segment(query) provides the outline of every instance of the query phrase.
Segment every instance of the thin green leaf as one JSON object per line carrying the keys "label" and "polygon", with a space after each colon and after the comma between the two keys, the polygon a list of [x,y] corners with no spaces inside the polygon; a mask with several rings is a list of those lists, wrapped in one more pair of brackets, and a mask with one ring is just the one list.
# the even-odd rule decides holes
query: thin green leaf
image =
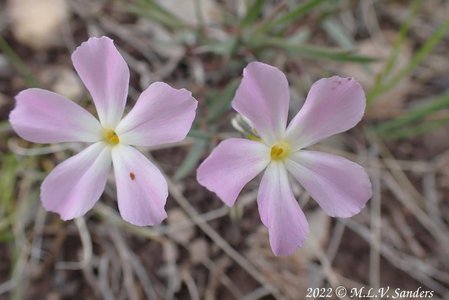
{"label": "thin green leaf", "polygon": [[449,91],[440,95],[426,104],[421,107],[408,112],[404,115],[392,120],[383,123],[375,127],[376,132],[382,135],[392,135],[393,132],[399,129],[420,121],[423,121],[425,117],[426,117],[433,113],[442,109],[449,108]]}
{"label": "thin green leaf", "polygon": [[0,166],[1,164],[0,177],[0,216],[8,212],[12,209],[14,197],[14,193],[16,186],[16,178],[18,166],[18,162],[15,156],[11,154],[6,154],[1,157]]}
{"label": "thin green leaf", "polygon": [[189,137],[197,138],[200,139],[209,140],[212,138],[213,134],[205,131],[201,131],[197,129],[191,129],[188,134]]}
{"label": "thin green leaf", "polygon": [[293,54],[296,54],[305,57],[315,59],[323,59],[327,60],[340,61],[360,63],[367,63],[372,62],[377,60],[377,58],[354,54],[351,51],[338,49],[337,50],[333,49],[326,48],[308,45],[303,45],[289,42],[283,39],[277,38],[268,38],[264,40],[264,44],[270,46],[279,47]]}
{"label": "thin green leaf", "polygon": [[410,62],[400,71],[393,77],[384,84],[372,90],[368,93],[367,98],[368,103],[370,103],[376,98],[381,95],[385,93],[395,86],[405,77],[410,75],[413,71],[430,53],[437,44],[446,36],[449,29],[449,17],[444,23],[440,25],[437,29],[423,45],[419,49],[412,58]]}
{"label": "thin green leaf", "polygon": [[238,85],[239,81],[237,79],[232,81],[228,84],[224,90],[213,90],[206,94],[205,99],[206,97],[206,103],[208,107],[207,117],[206,119],[208,123],[213,122],[219,118],[225,113],[230,110],[231,106],[231,101],[234,95]]}
{"label": "thin green leaf", "polygon": [[0,124],[0,135],[4,133],[12,130],[11,126],[9,122],[10,121],[1,121]]}
{"label": "thin green leaf", "polygon": [[204,139],[195,139],[194,143],[192,147],[181,165],[177,170],[174,176],[175,180],[182,180],[192,172],[198,165],[200,160],[207,149],[208,141]]}
{"label": "thin green leaf", "polygon": [[230,36],[227,40],[223,41],[211,41],[201,46],[196,49],[197,53],[206,53],[208,52],[213,53],[219,55],[225,55],[229,56],[233,53],[234,53],[238,46],[239,41],[237,36]]}
{"label": "thin green leaf", "polygon": [[407,126],[398,130],[392,131],[387,134],[381,135],[386,139],[394,139],[407,138],[419,136],[436,129],[449,124],[449,117],[433,120],[429,120],[415,126]]}
{"label": "thin green leaf", "polygon": [[168,11],[156,2],[152,0],[136,0],[134,4],[130,5],[129,10],[130,12],[140,16],[145,17],[152,19],[161,24],[169,28],[174,29],[181,29],[187,26],[184,22],[170,12]]}
{"label": "thin green leaf", "polygon": [[310,36],[310,32],[309,29],[306,28],[304,29],[299,30],[292,35],[288,37],[288,42],[293,43],[299,45],[303,44],[308,40]]}
{"label": "thin green leaf", "polygon": [[411,3],[410,13],[406,20],[401,27],[397,37],[394,43],[393,51],[389,58],[385,67],[379,79],[385,79],[390,72],[393,68],[396,62],[402,46],[405,43],[407,34],[411,27],[412,22],[414,19],[422,2],[419,0],[414,0],[412,4]]}
{"label": "thin green leaf", "polygon": [[0,51],[4,53],[9,59],[13,65],[20,74],[24,79],[27,86],[32,87],[36,87],[40,85],[38,81],[33,75],[27,66],[17,54],[12,47],[8,44],[4,38],[0,36]]}
{"label": "thin green leaf", "polygon": [[377,90],[381,90],[385,81],[389,76],[396,62],[402,46],[405,43],[407,34],[409,31],[413,20],[417,13],[420,6],[421,2],[420,0],[414,0],[411,6],[409,15],[406,20],[402,25],[396,38],[394,44],[393,49],[384,68],[381,73],[377,77],[374,86],[367,96],[367,101],[369,105],[374,99],[371,93],[375,95]]}
{"label": "thin green leaf", "polygon": [[248,10],[245,16],[240,23],[240,27],[243,28],[247,27],[253,24],[258,17],[261,13],[265,0],[255,0],[253,4]]}
{"label": "thin green leaf", "polygon": [[317,6],[321,4],[325,0],[311,0],[297,7],[291,11],[286,13],[280,17],[274,20],[263,25],[258,31],[260,33],[267,32],[275,27],[284,25],[290,23],[294,21],[298,21],[300,18],[308,13]]}
{"label": "thin green leaf", "polygon": [[323,29],[339,44],[339,46],[347,49],[351,49],[355,47],[355,44],[352,38],[347,33],[341,24],[334,17],[330,17],[325,19],[322,24]]}

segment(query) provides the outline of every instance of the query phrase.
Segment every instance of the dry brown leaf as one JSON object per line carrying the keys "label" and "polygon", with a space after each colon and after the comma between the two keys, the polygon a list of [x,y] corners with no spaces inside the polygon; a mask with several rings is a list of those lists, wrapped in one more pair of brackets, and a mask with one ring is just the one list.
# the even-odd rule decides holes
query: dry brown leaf
{"label": "dry brown leaf", "polygon": [[203,239],[201,238],[197,238],[199,239],[196,239],[191,243],[189,247],[190,255],[191,260],[193,264],[197,264],[203,261],[204,261],[205,258],[209,257],[209,246],[207,242]]}
{"label": "dry brown leaf", "polygon": [[189,217],[179,208],[175,208],[168,211],[168,216],[167,221],[170,226],[176,228],[176,230],[170,230],[169,236],[174,240],[182,244],[188,243],[193,237],[195,233],[194,227],[189,225],[190,221]]}
{"label": "dry brown leaf", "polygon": [[307,218],[309,225],[309,235],[302,248],[298,251],[293,254],[298,256],[302,259],[308,262],[317,258],[317,254],[316,247],[317,245],[322,248],[327,242],[329,237],[330,221],[330,217],[320,209],[315,210],[315,211],[307,213]]}

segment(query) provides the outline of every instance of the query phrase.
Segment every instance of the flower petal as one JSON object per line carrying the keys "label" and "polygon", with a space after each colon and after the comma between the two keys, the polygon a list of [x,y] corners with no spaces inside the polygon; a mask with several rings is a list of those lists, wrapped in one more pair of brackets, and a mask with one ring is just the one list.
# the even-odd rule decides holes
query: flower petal
{"label": "flower petal", "polygon": [[183,140],[191,128],[195,115],[197,105],[197,101],[192,97],[191,93],[185,89],[175,89],[162,82],[155,82],[148,87],[139,97],[136,104],[120,123],[117,128],[116,131],[123,143],[133,145],[147,147],[162,144],[177,142]]}
{"label": "flower petal", "polygon": [[107,181],[108,175],[111,165],[111,151],[103,142],[97,142],[76,155],[71,157],[60,164],[47,176],[42,184],[41,191],[41,201],[46,210],[58,213],[63,220],[69,220],[83,215],[94,206],[103,192]]}
{"label": "flower petal", "polygon": [[286,163],[287,167],[289,171],[318,203],[325,212],[330,216],[343,218],[350,217],[360,212],[372,195],[371,183],[367,174],[361,166],[342,157],[314,151],[298,151],[292,155],[291,160]]}
{"label": "flower petal", "polygon": [[299,205],[292,192],[288,179],[287,171],[283,163],[273,162],[267,168],[262,178],[257,198],[260,216],[264,225],[268,227],[271,247],[275,255],[290,255],[303,244],[308,234],[308,223]]}
{"label": "flower petal", "polygon": [[221,200],[228,206],[233,206],[239,194],[245,185],[259,174],[269,163],[269,150],[267,146],[259,142],[243,139],[233,138],[222,141],[213,151],[210,155],[199,167],[197,171],[197,178],[198,182],[209,190],[216,193]]}
{"label": "flower petal", "polygon": [[241,114],[248,118],[263,140],[271,144],[283,137],[287,122],[289,103],[289,92],[288,83],[285,75],[278,68],[258,62],[252,62],[243,70],[243,78],[232,103],[233,108]]}
{"label": "flower petal", "polygon": [[168,195],[168,191],[167,182],[157,167],[152,164],[142,153],[130,146],[121,144],[114,147],[112,151],[112,157],[113,161],[115,178],[117,186],[118,202],[120,213],[123,219],[135,225],[140,226],[153,225],[161,223],[167,216],[164,208]]}
{"label": "flower petal", "polygon": [[13,128],[21,138],[37,143],[48,143],[71,142],[81,141],[84,142],[95,142],[101,140],[101,126],[98,121],[88,112],[74,102],[58,94],[46,90],[35,88],[31,88],[21,92],[15,97],[16,103],[14,110],[10,113],[9,120]]}
{"label": "flower petal", "polygon": [[107,37],[97,38],[93,37],[81,44],[72,54],[72,62],[81,79],[90,93],[96,106],[101,123],[105,128],[114,129],[122,117],[126,102],[128,92],[129,76],[129,70],[127,64],[114,45],[113,41]]}
{"label": "flower petal", "polygon": [[365,94],[360,84],[351,78],[343,78],[336,76],[319,80],[313,84],[302,108],[290,123],[287,130],[287,135],[286,139],[291,143],[294,149],[298,149],[306,147],[335,134],[349,130],[357,124],[363,116],[366,104]]}

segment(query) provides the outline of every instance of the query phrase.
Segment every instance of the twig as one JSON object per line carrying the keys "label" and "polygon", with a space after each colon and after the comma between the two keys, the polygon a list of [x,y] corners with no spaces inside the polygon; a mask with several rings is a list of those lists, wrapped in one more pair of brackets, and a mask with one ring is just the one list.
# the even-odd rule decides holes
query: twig
{"label": "twig", "polygon": [[131,257],[130,252],[123,238],[116,227],[110,227],[108,231],[118,251],[121,262],[123,273],[124,279],[124,283],[129,299],[135,300],[139,299],[136,289],[133,273],[131,266]]}
{"label": "twig", "polygon": [[[372,183],[373,192],[373,196],[370,202],[371,224],[370,255],[369,266],[369,278],[370,286],[376,290],[380,287],[380,257],[379,246],[381,242],[381,221],[382,223],[381,214],[381,179],[380,181],[381,174],[380,169],[376,168],[371,170],[370,174]],[[378,150],[375,145],[371,148],[370,155],[372,161],[377,161],[378,154]]]}
{"label": "twig", "polygon": [[92,247],[92,241],[88,230],[85,221],[84,217],[80,217],[75,219],[75,223],[77,227],[80,237],[82,244],[83,253],[81,261],[77,262],[65,262],[61,261],[56,263],[56,269],[65,270],[80,270],[90,266],[90,260],[91,262],[93,248]]}
{"label": "twig", "polygon": [[238,264],[244,269],[256,280],[266,288],[271,291],[273,295],[279,299],[283,299],[283,298],[277,289],[271,285],[269,283],[259,271],[246,259],[226,242],[210,225],[203,220],[199,219],[199,215],[195,208],[193,207],[166,175],[164,174],[167,179],[169,192],[178,203],[187,213],[194,221],[201,230],[210,238],[230,257]]}

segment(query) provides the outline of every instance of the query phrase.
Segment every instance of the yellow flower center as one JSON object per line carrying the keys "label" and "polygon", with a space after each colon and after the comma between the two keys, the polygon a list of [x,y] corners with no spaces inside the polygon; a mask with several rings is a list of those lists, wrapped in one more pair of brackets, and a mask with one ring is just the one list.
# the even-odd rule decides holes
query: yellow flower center
{"label": "yellow flower center", "polygon": [[105,129],[104,132],[104,139],[108,144],[113,145],[117,145],[120,141],[119,137],[118,136],[114,130],[109,129]]}
{"label": "yellow flower center", "polygon": [[290,144],[284,141],[280,141],[272,146],[271,148],[270,155],[272,160],[282,160],[291,154],[292,150]]}

